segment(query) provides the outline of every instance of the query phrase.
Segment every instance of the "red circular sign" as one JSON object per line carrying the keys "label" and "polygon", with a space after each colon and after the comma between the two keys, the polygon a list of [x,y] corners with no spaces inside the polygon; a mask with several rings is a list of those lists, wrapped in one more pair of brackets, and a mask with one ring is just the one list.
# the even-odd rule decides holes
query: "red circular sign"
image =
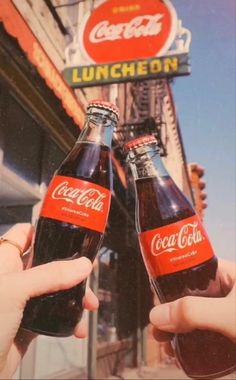
{"label": "red circular sign", "polygon": [[140,59],[152,57],[159,55],[166,51],[170,46],[174,39],[176,31],[177,17],[174,9],[168,0],[109,0],[101,3],[93,11],[86,15],[82,23],[80,31],[80,38],[84,55],[91,61],[97,63],[104,63]]}

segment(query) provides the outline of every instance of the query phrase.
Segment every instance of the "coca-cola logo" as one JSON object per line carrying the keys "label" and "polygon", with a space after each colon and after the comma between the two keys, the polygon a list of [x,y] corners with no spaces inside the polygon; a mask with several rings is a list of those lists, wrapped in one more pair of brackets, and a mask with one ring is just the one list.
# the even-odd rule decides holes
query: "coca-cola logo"
{"label": "coca-cola logo", "polygon": [[52,199],[57,200],[63,200],[69,203],[73,203],[79,206],[83,206],[99,212],[103,212],[104,208],[104,201],[106,197],[106,194],[92,187],[85,189],[80,189],[75,187],[69,186],[69,182],[65,181],[56,186],[52,193]]}
{"label": "coca-cola logo", "polygon": [[163,14],[157,14],[153,16],[149,15],[139,16],[132,19],[126,23],[122,23],[114,25],[113,24],[109,24],[109,20],[103,21],[94,26],[90,33],[89,38],[90,42],[99,43],[105,41],[112,41],[122,39],[127,39],[144,37],[157,35],[161,32],[162,28],[162,24],[161,19],[163,18]]}
{"label": "coca-cola logo", "polygon": [[161,54],[167,51],[174,39],[176,32],[177,17],[174,9],[168,0],[111,0],[104,1],[92,11],[85,16],[80,28],[79,33],[81,45],[85,56],[91,61],[98,63],[114,62],[153,57]]}
{"label": "coca-cola logo", "polygon": [[198,227],[198,222],[184,224],[178,232],[173,234],[163,236],[159,233],[155,234],[151,242],[151,252],[153,256],[158,256],[166,252],[172,252],[190,247],[203,241],[204,237],[201,231]]}

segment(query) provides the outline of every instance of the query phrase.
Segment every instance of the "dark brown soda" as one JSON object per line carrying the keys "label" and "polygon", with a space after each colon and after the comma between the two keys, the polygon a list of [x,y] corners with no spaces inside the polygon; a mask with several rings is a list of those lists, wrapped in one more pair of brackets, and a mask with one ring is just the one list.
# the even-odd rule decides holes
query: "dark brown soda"
{"label": "dark brown soda", "polygon": [[[83,256],[89,258],[92,262],[101,245],[103,238],[103,234],[86,228],[55,220],[48,218],[40,217],[37,224],[35,240],[33,250],[33,266],[44,264],[56,260],[69,260]],[[46,335],[61,336],[67,336],[71,335],[76,324],[81,319],[83,308],[82,303],[85,290],[85,281],[73,288],[44,296],[37,297],[29,300],[26,306],[21,327]],[[112,188],[111,165],[109,158],[110,151],[108,147],[103,145],[92,143],[80,143],[76,144],[72,151],[55,174],[71,177],[98,184],[108,189]]]}
{"label": "dark brown soda", "polygon": [[[172,342],[174,346],[177,357],[183,369],[189,377],[200,379],[213,378],[225,375],[236,369],[236,344],[232,341],[219,333],[202,330],[196,330],[189,333],[175,335]],[[196,214],[188,201],[169,176],[162,177],[152,177],[136,179],[137,201],[137,222],[141,232],[146,231],[174,223]],[[161,302],[169,302],[188,295],[198,296],[217,297],[225,296],[230,289],[227,291],[222,287],[219,274],[217,270],[217,258],[213,257],[212,259],[197,266],[171,274],[151,279],[152,288],[156,291]]]}

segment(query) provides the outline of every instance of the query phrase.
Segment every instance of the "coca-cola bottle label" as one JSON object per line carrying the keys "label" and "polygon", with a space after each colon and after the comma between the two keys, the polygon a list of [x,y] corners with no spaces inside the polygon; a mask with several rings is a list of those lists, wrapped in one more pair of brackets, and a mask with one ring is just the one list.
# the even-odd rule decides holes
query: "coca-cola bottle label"
{"label": "coca-cola bottle label", "polygon": [[73,224],[103,233],[105,229],[110,205],[111,194],[110,190],[96,184],[83,180],[65,176],[58,175],[53,178],[50,184],[39,216],[46,217]]}
{"label": "coca-cola bottle label", "polygon": [[144,261],[149,275],[153,278],[164,275],[187,269],[200,264],[210,259],[214,256],[214,253],[208,238],[200,220],[198,216],[196,215],[190,217],[169,225],[139,233],[139,240]]}

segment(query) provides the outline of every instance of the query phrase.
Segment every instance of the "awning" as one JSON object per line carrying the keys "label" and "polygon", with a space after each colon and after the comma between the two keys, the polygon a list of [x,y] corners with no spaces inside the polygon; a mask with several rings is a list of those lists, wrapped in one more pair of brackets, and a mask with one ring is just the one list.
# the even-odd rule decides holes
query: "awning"
{"label": "awning", "polygon": [[31,30],[29,26],[13,4],[11,0],[1,1],[0,12],[0,21],[3,22],[6,31],[12,36],[16,38],[23,51],[25,52],[29,60],[37,69],[39,73],[44,79],[48,86],[62,102],[63,107],[69,116],[73,118],[74,122],[81,128],[84,122],[84,112],[82,107],[79,103],[72,90],[67,84],[58,70],[47,54],[42,46]]}

